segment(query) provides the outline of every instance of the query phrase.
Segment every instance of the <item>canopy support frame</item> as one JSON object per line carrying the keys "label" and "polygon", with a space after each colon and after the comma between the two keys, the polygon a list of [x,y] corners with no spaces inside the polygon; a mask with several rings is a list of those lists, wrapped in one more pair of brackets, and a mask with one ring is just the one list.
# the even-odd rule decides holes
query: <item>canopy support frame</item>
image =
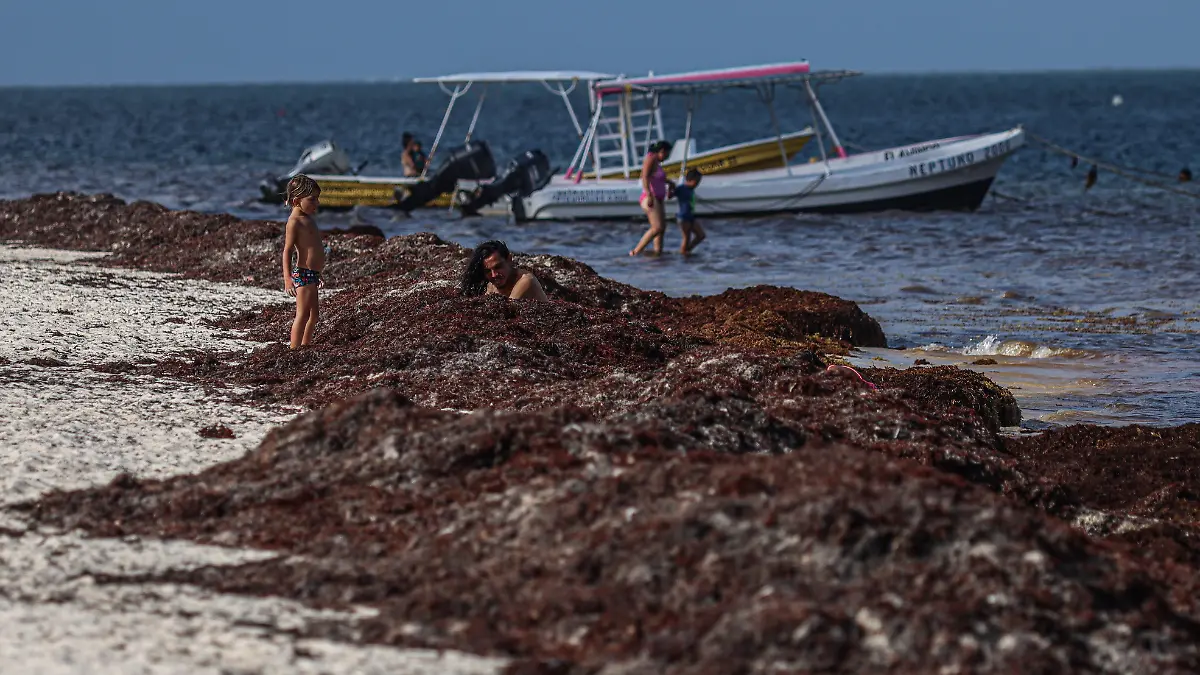
{"label": "canopy support frame", "polygon": [[448,104],[437,133],[431,146],[429,155],[421,173],[420,178],[424,179],[432,163],[441,139],[453,109],[457,100],[466,94],[472,86],[473,82],[468,82],[464,84],[455,84],[453,90],[448,90],[440,81],[437,86],[451,98]]}

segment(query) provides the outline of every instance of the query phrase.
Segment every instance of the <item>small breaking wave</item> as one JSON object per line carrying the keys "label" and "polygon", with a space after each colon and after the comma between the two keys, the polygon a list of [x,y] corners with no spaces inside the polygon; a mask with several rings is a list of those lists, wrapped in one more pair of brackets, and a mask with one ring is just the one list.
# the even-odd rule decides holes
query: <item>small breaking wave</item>
{"label": "small breaking wave", "polygon": [[1065,347],[1056,347],[1023,340],[1004,340],[992,334],[977,343],[969,344],[963,349],[962,354],[969,356],[1003,356],[1026,357],[1035,359],[1056,358],[1085,358],[1095,356],[1093,352],[1080,349]]}

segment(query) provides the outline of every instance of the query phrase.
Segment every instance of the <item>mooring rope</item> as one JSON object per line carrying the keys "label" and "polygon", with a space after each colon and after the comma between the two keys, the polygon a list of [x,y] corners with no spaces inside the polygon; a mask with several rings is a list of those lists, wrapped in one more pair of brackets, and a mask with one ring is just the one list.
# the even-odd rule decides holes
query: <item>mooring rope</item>
{"label": "mooring rope", "polygon": [[1136,172],[1160,176],[1166,175],[1161,173],[1130,167],[1125,167],[1098,160],[1078,153],[1056,144],[1031,132],[1026,131],[1026,135],[1030,140],[1058,153],[1068,156],[1115,174],[1145,185],[1190,197],[1200,199],[1200,192],[1182,189],[1156,181],[1152,181],[1135,175]]}
{"label": "mooring rope", "polygon": [[[1200,198],[1200,192],[1180,188],[1157,181],[1148,180],[1135,174],[1141,174],[1171,180],[1178,180],[1179,176],[1142,168],[1118,165],[1093,158],[1071,150],[1026,130],[1025,135],[1032,141],[1046,148],[1085,163],[1148,186],[1194,198]],[[1027,202],[1027,199],[1002,193],[993,188],[988,193],[997,198],[1017,202]],[[847,142],[845,146],[860,152],[874,152],[872,150]]]}
{"label": "mooring rope", "polygon": [[[1178,180],[1178,176],[1174,176],[1161,172],[1135,167],[1123,166],[1090,157],[1056,144],[1049,140],[1026,130],[1026,138],[1048,149],[1093,166],[1093,170],[1102,169],[1144,185],[1189,197],[1200,199],[1200,192],[1180,188],[1157,181],[1149,180],[1135,174],[1140,174],[1162,178]],[[800,201],[816,189],[823,181],[826,176],[819,176],[817,180],[796,195],[789,195],[775,201],[772,206],[779,206]],[[1029,199],[1006,194],[992,188],[989,192],[993,197],[1014,202],[1026,203]],[[876,151],[847,141],[843,146],[863,153]],[[1089,177],[1087,188],[1094,184],[1095,175]],[[1105,212],[1096,211],[1097,215],[1116,215]],[[718,213],[727,211],[723,208],[714,208]],[[708,201],[703,199],[697,195],[697,201]]]}

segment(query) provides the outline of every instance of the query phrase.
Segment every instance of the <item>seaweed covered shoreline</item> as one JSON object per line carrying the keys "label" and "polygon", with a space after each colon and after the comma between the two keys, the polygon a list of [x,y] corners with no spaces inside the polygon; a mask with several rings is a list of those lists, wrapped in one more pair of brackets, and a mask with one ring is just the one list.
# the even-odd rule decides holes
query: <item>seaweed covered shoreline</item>
{"label": "seaweed covered shoreline", "polygon": [[[156,374],[213,388],[240,387],[249,402],[301,404],[312,410],[271,432],[255,452],[197,473],[159,481],[126,475],[97,488],[53,493],[21,507],[35,521],[105,536],[137,535],[266,548],[288,557],[106,583],[170,581],[325,605],[366,604],[381,610],[373,619],[312,629],[324,638],[513,656],[513,672],[787,672],[791,671],[988,672],[1187,672],[1199,669],[1196,579],[1199,428],[1070,427],[1018,439],[999,434],[1020,419],[1011,395],[977,373],[953,368],[861,369],[877,390],[824,366],[856,346],[887,346],[880,326],[851,302],[817,293],[769,287],[733,290],[714,297],[671,298],[603,279],[579,262],[545,256],[518,256],[518,263],[537,272],[554,301],[544,304],[458,297],[453,284],[466,250],[427,234],[386,239],[370,233],[331,232],[330,288],[314,348],[293,353],[276,343],[239,356],[207,350],[151,363],[95,363],[103,372]],[[59,194],[0,204],[0,238],[63,248],[113,251],[106,263],[275,288],[282,224],[178,212],[103,196]],[[279,340],[292,313],[283,303],[224,319],[219,325],[258,340]]]}

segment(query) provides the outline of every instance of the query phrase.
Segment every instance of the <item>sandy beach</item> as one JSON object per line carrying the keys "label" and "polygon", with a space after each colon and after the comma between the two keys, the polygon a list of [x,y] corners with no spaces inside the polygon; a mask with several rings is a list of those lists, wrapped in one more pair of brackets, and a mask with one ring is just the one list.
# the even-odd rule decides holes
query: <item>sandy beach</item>
{"label": "sandy beach", "polygon": [[[4,367],[6,385],[0,392],[0,409],[6,413],[0,429],[0,470],[5,503],[29,499],[51,488],[69,489],[107,481],[122,471],[149,478],[183,473],[239,456],[256,445],[268,429],[293,416],[297,410],[262,411],[210,396],[192,386],[141,376],[98,372],[90,367],[113,363],[139,363],[202,346],[249,352],[257,344],[225,336],[201,323],[236,310],[280,300],[280,296],[252,288],[177,279],[141,271],[101,268],[91,263],[98,254],[6,247],[0,248],[0,267],[11,309],[0,328],[0,357],[9,361]],[[199,429],[217,424],[227,426],[236,436],[232,439],[200,437]]]}
{"label": "sandy beach", "polygon": [[[203,320],[283,300],[283,295],[253,288],[183,279],[176,276],[97,266],[98,254],[0,245],[0,269],[7,305],[0,332],[0,503],[29,500],[47,491],[104,484],[122,472],[141,478],[159,478],[195,471],[237,457],[256,446],[267,430],[293,417],[299,409],[279,406],[269,410],[240,405],[182,382],[93,370],[104,364],[142,362],[201,347],[245,352],[260,345],[208,326]],[[235,596],[171,584],[97,583],[105,575],[131,576],[268,558],[267,552],[138,539],[102,539],[33,528],[10,509],[0,511],[0,660],[6,672],[73,673],[225,673],[240,672],[405,673],[494,673],[502,661],[426,651],[354,646],[295,637],[306,621],[334,618],[353,622],[357,615],[314,611],[292,601]],[[227,426],[235,438],[205,438],[198,430],[215,425]]]}

